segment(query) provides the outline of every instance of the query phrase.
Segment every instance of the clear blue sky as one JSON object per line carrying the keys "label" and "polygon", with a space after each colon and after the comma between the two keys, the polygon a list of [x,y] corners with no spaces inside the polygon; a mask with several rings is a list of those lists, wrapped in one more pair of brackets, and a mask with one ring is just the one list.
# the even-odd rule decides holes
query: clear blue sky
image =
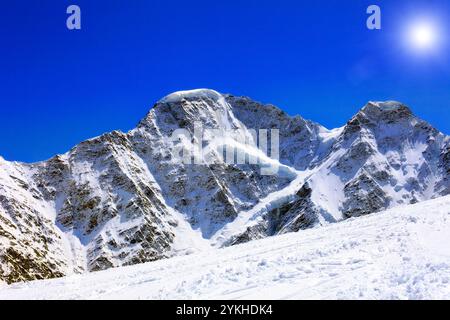
{"label": "clear blue sky", "polygon": [[[411,106],[415,113],[446,133],[450,134],[450,51],[443,40],[437,53],[416,55],[405,48],[402,30],[414,18],[426,15],[440,21],[442,28],[449,31],[450,1],[380,0],[255,1],[233,0],[178,1],[164,0],[51,0],[31,1],[17,0],[0,3],[0,154],[7,159],[28,162],[42,160],[67,151],[82,140],[116,129],[127,131],[135,126],[157,100],[173,91],[207,87],[226,93],[249,96],[260,101],[275,104],[290,114],[297,114],[330,127],[341,126],[369,100],[399,100]],[[80,5],[82,12],[82,31],[69,31],[66,27],[66,7],[71,4]],[[382,10],[382,31],[369,31],[366,27],[366,8],[371,4],[378,4]]]}

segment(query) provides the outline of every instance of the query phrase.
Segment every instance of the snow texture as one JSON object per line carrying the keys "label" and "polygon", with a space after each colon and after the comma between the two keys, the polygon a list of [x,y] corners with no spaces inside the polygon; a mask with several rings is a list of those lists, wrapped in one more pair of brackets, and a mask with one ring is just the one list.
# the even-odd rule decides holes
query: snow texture
{"label": "snow texture", "polygon": [[402,206],[383,212],[301,232],[273,237],[223,249],[211,249],[206,252],[128,267],[57,279],[15,284],[0,289],[0,299],[229,299],[450,299],[450,196],[441,198],[413,205]]}

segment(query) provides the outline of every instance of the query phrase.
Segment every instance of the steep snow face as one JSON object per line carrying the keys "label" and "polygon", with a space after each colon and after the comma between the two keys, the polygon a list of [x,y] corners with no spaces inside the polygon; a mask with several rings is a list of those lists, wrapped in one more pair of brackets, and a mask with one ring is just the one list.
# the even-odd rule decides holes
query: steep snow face
{"label": "steep snow face", "polygon": [[227,300],[242,299],[450,299],[450,202],[449,196],[415,205],[402,206],[383,212],[303,232],[273,237],[233,247],[133,266],[51,280],[12,285],[0,288],[0,299],[219,299]]}
{"label": "steep snow face", "polygon": [[[250,210],[248,214],[241,215],[239,226],[234,222],[224,230],[230,235],[224,243],[235,244],[265,237],[340,221],[349,217],[365,215],[399,205],[413,203],[448,194],[448,172],[446,145],[448,138],[423,121],[414,116],[409,108],[398,102],[370,102],[353,117],[344,127],[330,131],[299,118],[288,119],[299,124],[300,138],[295,135],[284,135],[281,148],[295,147],[288,152],[297,156],[298,162],[293,162],[289,159],[281,159],[299,168],[299,179],[295,180],[276,197],[271,197],[264,210]],[[248,116],[247,112],[258,108],[242,98],[237,98],[236,115],[242,115],[242,110],[247,111],[242,118],[257,126],[263,116],[258,114],[254,117]],[[283,121],[283,115],[280,111],[282,127],[292,129],[291,123]],[[266,106],[270,119],[277,119],[271,111],[272,107]],[[301,151],[294,151],[297,146],[301,146]],[[220,233],[216,239],[225,238]],[[241,217],[249,217],[244,222]],[[297,139],[292,145],[292,139]]]}
{"label": "steep snow face", "polygon": [[[427,123],[414,116],[406,106],[390,103],[386,112],[384,105],[370,103],[350,123],[354,131],[355,127],[360,126],[351,136],[359,145],[364,144],[365,148],[362,154],[366,155],[367,159],[363,167],[367,176],[382,189],[386,196],[387,203],[394,204],[412,203],[433,197],[436,183],[446,177],[438,170],[439,160],[439,155],[444,147],[445,136],[433,128]],[[355,134],[360,136],[355,138]]]}
{"label": "steep snow face", "polygon": [[[285,186],[297,176],[294,169],[291,174],[275,176],[264,176],[260,174],[260,167],[253,165],[241,165],[229,164],[216,153],[212,154],[212,161],[188,164],[178,163],[174,157],[174,150],[193,144],[191,139],[182,141],[170,139],[175,130],[183,129],[188,131],[191,136],[195,137],[195,124],[201,124],[204,129],[227,130],[240,130],[250,138],[251,134],[247,129],[234,115],[232,106],[222,97],[218,98],[214,93],[198,91],[187,93],[179,93],[169,96],[158,103],[141,123],[137,129],[129,133],[139,155],[154,175],[168,204],[183,215],[195,229],[199,230],[204,238],[209,238],[227,223],[233,221],[241,211],[246,210],[254,206],[259,199]],[[204,135],[202,143],[204,148],[211,146],[215,141],[213,136]],[[248,154],[259,152],[257,148],[249,147]],[[224,148],[232,142],[227,142]]]}
{"label": "steep snow face", "polygon": [[316,162],[320,162],[328,150],[326,141],[326,137],[331,138],[332,134],[326,129],[318,124],[304,119],[299,116],[293,117],[289,116],[281,110],[272,105],[263,105],[248,98],[244,97],[236,97],[228,95],[227,100],[232,107],[235,115],[247,128],[251,128],[255,130],[266,129],[276,129],[280,130],[280,158],[281,162],[298,170],[305,170]]}
{"label": "steep snow face", "polygon": [[[135,264],[249,241],[275,235],[316,227],[397,206],[450,194],[449,139],[425,122],[415,117],[407,107],[397,102],[371,102],[361,110],[342,128],[331,130],[297,116],[292,118],[272,105],[264,105],[247,98],[221,94],[212,90],[201,89],[174,93],[160,100],[134,130],[127,133],[115,131],[81,143],[65,154],[40,163],[32,164],[11,163],[0,158],[0,280],[8,282],[45,278]],[[211,150],[208,161],[195,149],[199,138],[196,134],[198,126],[218,132],[237,130],[247,140],[254,140],[254,131],[278,129],[280,160],[260,156],[261,165],[233,164],[220,154],[224,148],[244,150],[247,156],[262,155],[256,143],[243,144],[232,138],[218,139],[209,131],[204,132],[202,146]],[[179,162],[176,153],[194,147],[192,164]],[[279,169],[277,174],[270,176],[261,174],[261,166],[276,165]],[[189,136],[173,139],[173,134],[181,128]]]}
{"label": "steep snow face", "polygon": [[[338,190],[343,190],[344,194],[340,196],[341,200],[340,207],[334,209],[348,216],[362,215],[401,204],[413,203],[432,198],[437,181],[441,181],[445,177],[438,171],[439,155],[443,147],[445,136],[423,121],[414,116],[406,106],[395,102],[386,103],[370,103],[361,110],[346,126],[332,148],[338,152],[332,153],[327,161],[331,164],[326,170],[326,174],[339,177],[342,183]],[[340,183],[332,183],[334,189]],[[339,206],[339,201],[331,201]]]}

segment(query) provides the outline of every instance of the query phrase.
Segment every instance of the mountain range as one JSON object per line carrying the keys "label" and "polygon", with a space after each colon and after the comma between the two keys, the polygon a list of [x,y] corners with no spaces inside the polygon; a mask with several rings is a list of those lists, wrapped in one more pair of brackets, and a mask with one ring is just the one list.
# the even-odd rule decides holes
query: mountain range
{"label": "mountain range", "polygon": [[[174,93],[160,100],[139,123],[136,128],[126,133],[116,131],[82,142],[66,153],[42,162],[30,164],[7,161],[0,157],[0,280],[9,283],[56,277],[142,263],[219,247],[230,246],[275,235],[315,228],[399,206],[436,198],[450,194],[450,138],[415,116],[408,107],[398,102],[369,102],[341,128],[331,130],[299,116],[292,117],[272,105],[261,104],[248,98],[221,94],[212,90],[201,89]],[[279,129],[279,169],[277,175],[263,175],[260,171],[261,164],[237,164],[226,162],[218,155],[206,164],[188,164],[175,161],[174,150],[192,141],[179,141],[168,138],[179,128],[194,133],[196,122],[206,129],[236,129],[249,134],[253,130]],[[204,136],[203,145],[211,144],[214,137]],[[262,165],[275,160],[262,157]],[[250,154],[259,152],[250,148],[246,152]]]}

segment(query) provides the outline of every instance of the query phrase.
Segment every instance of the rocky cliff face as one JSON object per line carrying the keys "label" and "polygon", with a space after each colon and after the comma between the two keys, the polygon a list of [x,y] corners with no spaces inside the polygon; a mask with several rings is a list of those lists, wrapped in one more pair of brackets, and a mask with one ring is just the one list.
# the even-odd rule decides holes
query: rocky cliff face
{"label": "rocky cliff face", "polygon": [[[114,132],[83,142],[65,154],[40,163],[30,164],[8,162],[0,158],[0,281],[12,282],[57,277],[73,273],[92,271],[145,262],[216,246],[231,245],[277,234],[296,231],[367,214],[398,205],[421,201],[450,193],[450,143],[448,138],[414,115],[406,106],[395,102],[369,103],[342,128],[330,130],[300,117],[291,117],[273,106],[260,104],[248,98],[222,95],[210,89],[172,94],[157,103],[136,128],[127,133]],[[272,160],[263,157],[259,164],[236,164],[223,158],[217,148],[240,147],[227,139],[219,146],[213,136],[205,134],[203,147],[213,146],[209,161],[196,164],[179,162],[176,153],[194,145],[196,124],[206,129],[223,130],[238,130],[251,140],[253,131],[278,129],[280,144],[279,172],[275,175],[261,175],[261,167]],[[172,139],[172,134],[180,128],[191,135],[185,139]],[[257,146],[246,146],[246,157],[258,153]]]}

